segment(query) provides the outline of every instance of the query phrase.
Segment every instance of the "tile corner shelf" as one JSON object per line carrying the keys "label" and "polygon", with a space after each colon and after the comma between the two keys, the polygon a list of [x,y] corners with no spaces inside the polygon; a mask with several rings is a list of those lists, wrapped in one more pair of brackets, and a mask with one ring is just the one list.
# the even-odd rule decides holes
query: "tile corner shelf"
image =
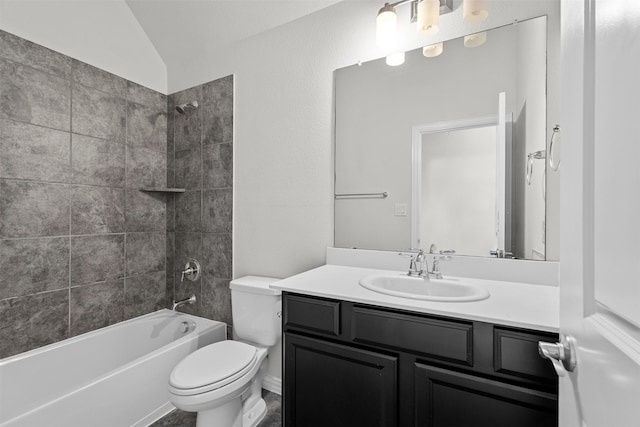
{"label": "tile corner shelf", "polygon": [[182,188],[177,188],[155,187],[147,187],[145,188],[141,188],[138,190],[145,192],[151,192],[170,193],[184,193],[186,189]]}

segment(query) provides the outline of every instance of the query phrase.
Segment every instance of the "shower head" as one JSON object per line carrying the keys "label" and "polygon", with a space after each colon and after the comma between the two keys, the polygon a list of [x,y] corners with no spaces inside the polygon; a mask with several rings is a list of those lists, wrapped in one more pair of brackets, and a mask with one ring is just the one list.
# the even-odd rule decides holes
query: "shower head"
{"label": "shower head", "polygon": [[198,103],[197,101],[193,101],[188,103],[178,105],[175,107],[177,112],[184,115],[188,110],[194,109],[198,108]]}

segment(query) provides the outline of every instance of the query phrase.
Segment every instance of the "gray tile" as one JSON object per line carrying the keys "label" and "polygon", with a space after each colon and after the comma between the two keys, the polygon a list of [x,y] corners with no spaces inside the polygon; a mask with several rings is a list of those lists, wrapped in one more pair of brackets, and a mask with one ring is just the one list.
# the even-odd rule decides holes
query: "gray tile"
{"label": "gray tile", "polygon": [[167,97],[166,109],[167,113],[167,151],[172,153],[175,149],[174,139],[175,121],[175,96],[171,95]]}
{"label": "gray tile", "polygon": [[60,184],[47,184],[28,182],[0,180],[0,238],[47,236],[69,235],[69,186]]}
{"label": "gray tile", "polygon": [[71,159],[70,152],[70,134],[66,132],[23,123],[10,120],[0,120],[0,177],[53,182],[67,182],[69,177],[70,163]]}
{"label": "gray tile", "polygon": [[124,279],[121,280],[104,282],[92,285],[71,288],[70,295],[70,335],[74,336],[117,323],[124,320]]}
{"label": "gray tile", "polygon": [[200,146],[201,142],[202,131],[201,108],[196,109],[198,110],[191,110],[182,115],[174,111],[174,143],[176,151],[184,150]]}
{"label": "gray tile", "polygon": [[126,133],[126,104],[123,98],[102,92],[96,89],[86,87],[76,83],[73,88],[72,124],[73,132],[95,137],[106,139],[118,142],[124,142]]}
{"label": "gray tile", "polygon": [[165,271],[166,253],[166,236],[164,232],[146,232],[142,233],[128,233],[126,237],[126,276],[128,277],[152,272]]}
{"label": "gray tile", "polygon": [[219,279],[210,277],[205,274],[202,281],[202,316],[214,320],[223,322],[228,324],[232,324],[231,296],[229,286],[230,279]]}
{"label": "gray tile", "polygon": [[166,231],[175,231],[175,201],[176,199],[174,194],[168,194],[166,200],[167,200],[166,205]]}
{"label": "gray tile", "polygon": [[0,358],[6,357],[62,340],[68,337],[69,301],[69,291],[65,289],[57,291],[43,293],[0,301]]}
{"label": "gray tile", "polygon": [[150,107],[157,110],[167,111],[167,96],[161,93],[138,84],[130,81],[127,81],[127,100]]}
{"label": "gray tile", "polygon": [[129,145],[127,148],[127,188],[166,187],[166,153],[140,148],[135,148]]}
{"label": "gray tile", "polygon": [[170,187],[176,187],[175,172],[175,153],[172,151],[167,153],[167,186]]}
{"label": "gray tile", "polygon": [[124,231],[124,190],[119,188],[84,186],[72,186],[71,191],[71,234],[75,235],[82,234],[119,233]]}
{"label": "gray tile", "polygon": [[201,147],[198,146],[191,149],[178,151],[175,152],[175,186],[180,188],[191,189],[200,189],[202,185],[202,162]]}
{"label": "gray tile", "polygon": [[121,77],[80,61],[73,60],[73,80],[87,87],[89,87],[124,98],[126,95],[126,87],[127,81]]}
{"label": "gray tile", "polygon": [[124,265],[125,257],[124,234],[116,235],[102,235],[71,237],[71,261],[70,265],[71,285],[76,286],[117,279],[124,277]]}
{"label": "gray tile", "polygon": [[176,231],[191,232],[201,231],[201,191],[187,191],[183,193],[177,193],[175,196],[175,227]]}
{"label": "gray tile", "polygon": [[13,61],[36,68],[40,70],[66,78],[70,78],[72,59],[67,56],[27,40],[4,31],[0,30],[0,56]]}
{"label": "gray tile", "polygon": [[78,184],[94,185],[118,187],[123,187],[125,183],[125,144],[76,134],[72,134],[72,182]]}
{"label": "gray tile", "polygon": [[230,144],[215,144],[203,147],[203,188],[220,188],[231,187],[233,183],[233,146]]}
{"label": "gray tile", "polygon": [[[170,106],[169,113],[174,113],[174,138],[175,150],[183,150],[199,146],[201,142],[202,130],[202,116],[201,112],[203,103],[202,86],[198,86],[173,94],[174,105]],[[175,111],[175,106],[186,102],[198,101],[199,108],[195,110],[190,110],[184,114],[180,114]]]}
{"label": "gray tile", "polygon": [[164,108],[153,108],[134,103],[127,102],[127,143],[136,147],[146,148],[164,152],[167,148],[167,115]]}
{"label": "gray tile", "polygon": [[185,264],[192,259],[195,259],[199,261],[202,267],[204,267],[203,261],[202,242],[202,233],[187,233],[179,232],[175,234],[174,268],[176,272],[181,272]]}
{"label": "gray tile", "polygon": [[165,299],[166,284],[165,271],[159,271],[161,272],[149,273],[132,277],[125,278],[125,318],[132,318],[158,310],[162,308],[167,308],[166,297]]}
{"label": "gray tile", "polygon": [[60,238],[44,238],[9,240],[0,240],[0,291],[0,299],[15,297],[47,291],[68,288],[69,284],[69,237]]}
{"label": "gray tile", "polygon": [[202,243],[204,257],[203,264],[203,269],[207,276],[213,278],[232,278],[232,238],[231,234],[225,234],[203,233],[203,245]]}
{"label": "gray tile", "polygon": [[203,85],[197,85],[169,95],[173,98],[174,105],[170,106],[171,110],[175,111],[175,106],[178,105],[194,101],[197,101],[200,106],[203,101]]}
{"label": "gray tile", "polygon": [[174,273],[175,269],[174,265],[175,245],[175,233],[171,232],[166,232],[166,265],[166,293],[167,301],[169,302],[173,299],[174,293]]}
{"label": "gray tile", "polygon": [[126,201],[126,214],[125,227],[128,232],[157,231],[164,231],[166,228],[166,199],[167,195],[159,193],[147,193],[134,189],[127,189],[125,197]]}
{"label": "gray tile", "polygon": [[203,191],[203,204],[202,225],[204,231],[219,233],[230,233],[232,230],[232,201],[233,194],[232,189],[215,189]]}
{"label": "gray tile", "polygon": [[23,66],[0,58],[0,92],[2,96],[0,100],[0,118],[8,118],[20,121],[68,131],[70,127],[70,116],[71,100],[70,81],[32,68]]}
{"label": "gray tile", "polygon": [[153,423],[148,427],[196,427],[197,412],[188,412],[177,409],[175,410],[158,420]]}
{"label": "gray tile", "polygon": [[257,427],[282,427],[282,400],[281,396],[277,394],[263,389],[263,398],[267,406],[267,413],[263,419],[258,425]]}
{"label": "gray tile", "polygon": [[233,76],[227,76],[227,77],[210,82],[204,85],[203,90],[204,97],[203,108],[203,140],[205,144],[226,143],[233,143]]}

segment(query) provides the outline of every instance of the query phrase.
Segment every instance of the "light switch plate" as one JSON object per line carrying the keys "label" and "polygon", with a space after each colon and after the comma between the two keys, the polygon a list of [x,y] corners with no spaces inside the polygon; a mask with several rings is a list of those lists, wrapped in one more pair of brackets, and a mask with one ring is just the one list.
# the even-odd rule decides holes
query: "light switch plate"
{"label": "light switch plate", "polygon": [[407,216],[407,204],[403,203],[396,203],[395,206],[395,216]]}

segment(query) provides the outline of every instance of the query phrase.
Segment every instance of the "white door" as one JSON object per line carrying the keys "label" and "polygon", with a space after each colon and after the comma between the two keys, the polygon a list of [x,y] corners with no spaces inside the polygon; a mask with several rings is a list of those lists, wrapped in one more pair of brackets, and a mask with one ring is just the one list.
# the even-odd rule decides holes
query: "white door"
{"label": "white door", "polygon": [[560,426],[619,427],[640,426],[640,0],[562,0],[562,128],[561,205],[560,332],[575,339],[577,364],[574,371],[560,378]]}

